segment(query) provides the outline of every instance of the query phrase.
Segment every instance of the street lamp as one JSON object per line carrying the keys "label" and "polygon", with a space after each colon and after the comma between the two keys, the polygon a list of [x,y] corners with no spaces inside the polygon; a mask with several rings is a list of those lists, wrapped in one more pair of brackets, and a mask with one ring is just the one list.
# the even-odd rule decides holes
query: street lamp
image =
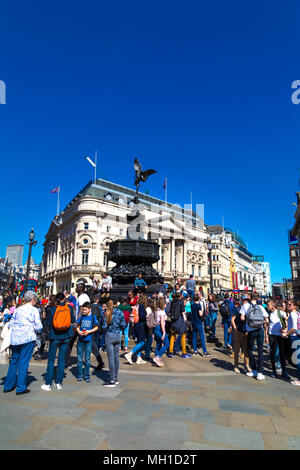
{"label": "street lamp", "polygon": [[27,290],[28,286],[28,281],[30,268],[30,264],[31,256],[32,246],[37,244],[37,242],[35,239],[35,234],[33,228],[32,228],[30,233],[29,234],[29,240],[25,243],[29,244],[29,250],[27,262],[26,277],[26,279],[24,289],[24,295]]}
{"label": "street lamp", "polygon": [[212,265],[212,253],[213,245],[210,241],[206,241],[207,245],[207,249],[209,250],[209,254],[210,272],[210,293],[213,294],[213,282]]}

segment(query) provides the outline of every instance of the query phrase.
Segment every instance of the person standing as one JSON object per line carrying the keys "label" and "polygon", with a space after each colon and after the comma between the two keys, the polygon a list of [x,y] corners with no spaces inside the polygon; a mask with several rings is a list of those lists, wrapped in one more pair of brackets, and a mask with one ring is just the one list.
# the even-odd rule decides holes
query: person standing
{"label": "person standing", "polygon": [[[234,373],[240,373],[239,367],[239,353],[242,346],[245,369],[246,372],[250,372],[248,352],[247,351],[247,337],[246,324],[246,320],[241,320],[240,310],[236,309],[232,317],[231,321],[231,325],[235,333],[234,348]],[[243,304],[244,306],[247,302],[249,305],[249,299],[245,297]]]}
{"label": "person standing", "polygon": [[168,357],[175,358],[174,351],[174,344],[176,339],[176,335],[181,335],[182,358],[186,359],[192,356],[186,352],[186,321],[185,306],[180,294],[176,293],[177,294],[173,294],[173,300],[171,301],[170,312],[171,325],[170,328],[171,335],[170,340],[170,344]]}
{"label": "person standing", "polygon": [[191,311],[191,318],[193,331],[193,335],[192,339],[193,345],[194,355],[199,355],[197,344],[197,334],[199,333],[200,337],[201,345],[203,353],[203,357],[208,358],[212,356],[207,352],[203,320],[204,320],[202,308],[199,295],[195,295],[194,300],[192,304]]}
{"label": "person standing", "polygon": [[29,364],[33,351],[37,337],[37,333],[41,332],[43,327],[40,318],[38,310],[35,306],[39,300],[37,294],[33,291],[27,291],[24,295],[24,300],[25,304],[17,308],[12,318],[8,324],[8,328],[11,329],[11,345],[12,355],[3,390],[4,394],[11,391],[16,387],[16,395],[26,394],[30,392],[26,383]]}
{"label": "person standing", "polygon": [[152,338],[150,334],[148,329],[146,320],[147,316],[146,307],[147,309],[147,298],[145,295],[141,294],[138,301],[137,309],[137,313],[138,321],[135,322],[134,327],[134,332],[137,339],[137,343],[135,347],[129,352],[125,356],[126,360],[131,364],[133,364],[132,358],[137,353],[137,357],[136,364],[144,364],[147,362],[142,359],[141,355],[141,351],[145,348],[146,358],[148,359],[150,358],[150,354]]}
{"label": "person standing", "polygon": [[55,384],[56,390],[61,390],[64,376],[64,368],[67,350],[70,339],[73,335],[73,326],[75,327],[76,320],[73,312],[73,308],[66,304],[64,293],[58,293],[56,296],[56,306],[52,308],[46,319],[46,327],[49,332],[48,338],[50,343],[49,346],[49,351],[45,382],[41,387],[42,390],[48,392],[52,390],[52,384],[54,373],[54,365],[57,349],[58,351],[57,370]]}
{"label": "person standing", "polygon": [[286,324],[287,318],[286,313],[282,311],[276,307],[276,301],[272,299],[268,301],[269,318],[267,319],[268,329],[268,336],[270,348],[270,355],[271,359],[272,373],[271,377],[276,378],[278,377],[276,370],[275,358],[276,356],[276,349],[279,348],[279,354],[281,366],[282,373],[281,375],[283,379],[290,381],[291,379],[286,370],[286,338],[282,337],[282,331],[286,330]]}
{"label": "person standing", "polygon": [[[128,351],[129,334],[130,320],[131,311],[132,311],[131,307],[128,303],[126,297],[122,297],[120,304],[118,307],[123,313],[126,324],[126,326],[124,330],[124,352],[127,353]],[[122,339],[122,330],[121,332],[121,341]]]}
{"label": "person standing", "polygon": [[289,303],[288,308],[290,313],[287,320],[287,328],[282,331],[282,338],[289,338],[291,344],[291,348],[295,350],[293,354],[295,358],[294,362],[295,362],[297,367],[297,371],[298,379],[291,381],[291,385],[300,386],[300,312],[299,303],[292,299]]}
{"label": "person standing", "polygon": [[[245,374],[249,377],[254,377],[258,380],[263,380],[266,378],[263,374],[263,354],[264,332],[264,328],[266,328],[266,319],[268,318],[268,314],[262,306],[256,303],[259,298],[259,294],[255,292],[251,292],[251,303],[242,305],[240,313],[242,321],[246,320],[247,342],[247,349],[249,358],[249,362],[251,370]],[[253,348],[256,341],[258,352],[258,361],[256,362],[253,352]]]}
{"label": "person standing", "polygon": [[156,342],[155,357],[153,360],[159,367],[163,367],[164,363],[160,360],[169,347],[169,341],[168,337],[166,333],[166,322],[167,316],[165,310],[166,302],[164,298],[159,298],[157,302],[157,309],[155,312],[155,316],[157,320],[158,324],[153,330],[153,332]]}
{"label": "person standing", "polygon": [[215,297],[213,294],[209,294],[208,297],[208,316],[207,314],[208,322],[208,326],[211,332],[210,336],[208,337],[211,339],[215,339],[216,329],[216,324],[218,312],[218,305]]}
{"label": "person standing", "polygon": [[107,302],[107,309],[105,312],[104,323],[104,327],[106,331],[105,337],[106,349],[108,357],[110,375],[110,379],[105,383],[104,382],[104,387],[112,388],[119,384],[118,376],[119,368],[119,352],[121,340],[121,334],[122,330],[126,327],[126,324],[123,312],[117,307],[117,303],[111,300]]}
{"label": "person standing", "polygon": [[185,282],[186,287],[187,291],[187,293],[193,300],[195,292],[196,288],[196,284],[194,278],[193,280],[193,275],[190,275],[189,279]]}
{"label": "person standing", "polygon": [[220,313],[222,317],[222,323],[224,330],[224,348],[231,351],[232,349],[232,344],[231,346],[232,341],[231,330],[232,332],[231,322],[232,316],[234,312],[234,303],[230,300],[229,296],[230,295],[226,293],[224,297],[224,301],[220,306]]}
{"label": "person standing", "polygon": [[[91,312],[91,306],[90,302],[85,302],[82,307],[83,311],[81,316],[78,319],[76,324],[77,328],[77,332],[79,336],[77,344],[77,355],[78,361],[77,365],[78,373],[77,380],[82,382],[82,377],[88,384],[90,381],[90,358],[92,350],[93,339],[93,335],[98,329],[99,323],[96,316]],[[83,357],[85,358],[84,361],[85,366],[83,372]]]}

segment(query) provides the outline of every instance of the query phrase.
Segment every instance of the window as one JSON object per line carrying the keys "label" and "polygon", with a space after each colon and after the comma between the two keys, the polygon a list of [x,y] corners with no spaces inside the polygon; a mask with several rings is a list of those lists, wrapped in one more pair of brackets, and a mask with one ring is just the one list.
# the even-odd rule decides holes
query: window
{"label": "window", "polygon": [[195,273],[195,265],[192,265],[192,274],[194,277]]}
{"label": "window", "polygon": [[88,265],[88,262],[89,250],[82,250],[82,265]]}
{"label": "window", "polygon": [[214,258],[216,258],[214,254],[212,258],[213,258],[213,261],[217,260]]}
{"label": "window", "polygon": [[201,266],[198,266],[198,276],[201,277]]}
{"label": "window", "polygon": [[83,242],[84,244],[88,244],[89,240],[88,242],[88,239],[84,239]]}
{"label": "window", "polygon": [[84,223],[84,229],[87,230],[89,229],[89,223]]}
{"label": "window", "polygon": [[110,233],[111,230],[111,226],[107,226],[107,233]]}
{"label": "window", "polygon": [[108,266],[108,253],[106,252],[104,252],[103,264],[105,267],[106,269]]}

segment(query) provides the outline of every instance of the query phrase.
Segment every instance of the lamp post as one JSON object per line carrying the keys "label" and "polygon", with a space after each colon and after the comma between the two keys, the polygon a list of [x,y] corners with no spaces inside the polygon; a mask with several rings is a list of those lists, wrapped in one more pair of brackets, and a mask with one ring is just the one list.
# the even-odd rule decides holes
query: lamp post
{"label": "lamp post", "polygon": [[27,262],[26,277],[25,285],[24,290],[24,295],[28,288],[28,281],[30,268],[30,264],[31,256],[32,246],[37,244],[37,242],[35,239],[35,234],[33,228],[32,229],[29,235],[29,239],[27,242],[28,245],[29,243],[29,250]]}
{"label": "lamp post", "polygon": [[211,242],[209,241],[207,241],[207,248],[209,251],[209,255],[210,273],[210,293],[213,294],[213,282],[212,265],[212,252],[213,246]]}

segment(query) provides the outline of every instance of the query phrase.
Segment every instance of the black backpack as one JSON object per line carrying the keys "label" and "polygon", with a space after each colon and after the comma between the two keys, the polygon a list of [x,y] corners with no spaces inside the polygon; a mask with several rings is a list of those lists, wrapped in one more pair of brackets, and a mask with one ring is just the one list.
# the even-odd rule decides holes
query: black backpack
{"label": "black backpack", "polygon": [[177,321],[181,315],[182,311],[182,302],[180,301],[172,301],[171,303],[170,310],[170,314],[171,322],[173,323]]}
{"label": "black backpack", "polygon": [[231,315],[232,314],[230,308],[229,302],[224,301],[220,306],[220,313],[223,318],[228,319]]}

